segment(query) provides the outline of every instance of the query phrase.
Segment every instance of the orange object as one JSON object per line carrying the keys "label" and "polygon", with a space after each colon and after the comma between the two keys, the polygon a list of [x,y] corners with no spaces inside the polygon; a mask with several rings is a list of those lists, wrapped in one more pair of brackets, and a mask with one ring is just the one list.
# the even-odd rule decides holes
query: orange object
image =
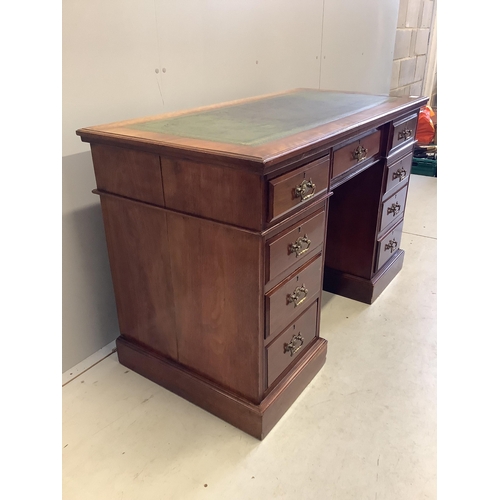
{"label": "orange object", "polygon": [[435,127],[432,118],[435,114],[433,110],[429,106],[425,106],[420,109],[418,120],[418,126],[417,131],[416,138],[419,144],[429,144],[433,139],[435,135]]}

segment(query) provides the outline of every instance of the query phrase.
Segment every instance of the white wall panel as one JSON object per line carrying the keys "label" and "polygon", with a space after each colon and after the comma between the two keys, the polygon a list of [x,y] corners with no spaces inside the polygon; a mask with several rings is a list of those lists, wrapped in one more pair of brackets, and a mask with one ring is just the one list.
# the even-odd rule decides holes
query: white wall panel
{"label": "white wall panel", "polygon": [[399,0],[325,0],[323,36],[323,56],[321,68],[321,88],[380,94],[389,94],[399,4]]}
{"label": "white wall panel", "polygon": [[82,143],[75,133],[77,128],[162,112],[162,103],[159,90],[160,78],[154,71],[159,66],[154,0],[63,0],[63,156],[89,150],[88,145]]}
{"label": "white wall panel", "polygon": [[161,73],[166,107],[170,110],[203,105],[302,86],[319,87],[319,55],[321,47],[321,30],[322,0],[259,0],[249,1],[219,0],[157,0],[157,13],[161,66],[167,70]]}

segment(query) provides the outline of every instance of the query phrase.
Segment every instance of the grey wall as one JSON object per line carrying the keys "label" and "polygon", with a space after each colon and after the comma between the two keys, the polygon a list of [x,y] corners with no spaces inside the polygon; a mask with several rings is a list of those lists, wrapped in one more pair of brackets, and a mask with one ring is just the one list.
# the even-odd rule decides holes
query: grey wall
{"label": "grey wall", "polygon": [[119,334],[101,216],[97,196],[90,193],[95,186],[88,144],[83,144],[74,132],[78,128],[301,87],[324,88],[388,94],[390,82],[399,0],[202,0],[63,0],[63,372],[115,339]]}

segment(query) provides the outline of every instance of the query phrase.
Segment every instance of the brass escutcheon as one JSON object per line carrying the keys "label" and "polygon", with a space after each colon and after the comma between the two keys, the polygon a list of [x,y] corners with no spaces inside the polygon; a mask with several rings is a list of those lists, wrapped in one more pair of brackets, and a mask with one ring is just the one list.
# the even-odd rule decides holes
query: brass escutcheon
{"label": "brass escutcheon", "polygon": [[296,287],[293,293],[288,295],[287,296],[287,304],[294,303],[294,307],[296,307],[302,303],[306,298],[308,293],[308,291],[304,284],[300,286]]}
{"label": "brass escutcheon", "polygon": [[291,254],[295,252],[296,256],[297,257],[303,254],[308,251],[311,243],[311,242],[310,238],[309,240],[306,234],[301,237],[298,238],[295,243],[289,245],[289,254]]}
{"label": "brass escutcheon", "polygon": [[385,245],[384,251],[390,250],[391,255],[395,249],[396,250],[398,246],[398,242],[394,239],[392,240],[390,240],[388,244]]}
{"label": "brass escutcheon", "polygon": [[358,162],[366,158],[368,150],[364,147],[362,145],[358,145],[356,149],[352,152],[353,159],[357,160]]}
{"label": "brass escutcheon", "polygon": [[404,139],[405,140],[411,137],[412,135],[412,129],[409,129],[405,127],[402,131],[399,132],[398,136],[398,140]]}
{"label": "brass escutcheon", "polygon": [[304,179],[299,186],[295,186],[294,197],[300,197],[302,202],[310,198],[314,195],[316,186],[311,179],[307,180]]}
{"label": "brass escutcheon", "polygon": [[290,352],[290,356],[291,356],[295,353],[302,347],[304,343],[304,339],[299,332],[299,334],[295,335],[293,335],[291,340],[288,344],[284,344],[284,353]]}
{"label": "brass escutcheon", "polygon": [[393,173],[392,179],[395,180],[395,179],[399,179],[399,181],[403,180],[406,177],[407,173],[405,169],[398,169],[397,171]]}
{"label": "brass escutcheon", "polygon": [[392,213],[394,218],[400,211],[401,209],[401,207],[398,202],[391,204],[391,207],[388,207],[387,211],[387,215],[388,214]]}

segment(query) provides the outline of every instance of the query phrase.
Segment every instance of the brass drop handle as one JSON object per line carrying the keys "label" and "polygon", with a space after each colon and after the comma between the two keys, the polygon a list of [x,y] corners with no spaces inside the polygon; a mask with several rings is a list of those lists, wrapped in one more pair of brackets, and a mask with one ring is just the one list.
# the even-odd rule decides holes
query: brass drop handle
{"label": "brass drop handle", "polygon": [[294,192],[294,197],[298,198],[300,197],[302,202],[310,198],[314,195],[316,186],[311,179],[307,180],[304,179],[299,186],[296,186]]}
{"label": "brass drop handle", "polygon": [[306,298],[308,293],[308,291],[304,284],[300,286],[296,287],[293,293],[288,295],[287,296],[287,304],[294,303],[294,307],[296,307],[302,303]]}
{"label": "brass drop handle", "polygon": [[393,180],[398,179],[401,181],[406,177],[407,173],[405,169],[401,168],[394,172],[392,178]]}
{"label": "brass drop handle", "polygon": [[401,207],[398,202],[391,204],[391,207],[388,207],[387,211],[387,215],[389,215],[391,212],[393,215],[394,218],[400,211],[401,209]]}
{"label": "brass drop handle", "polygon": [[352,153],[353,159],[357,160],[358,162],[366,158],[367,157],[368,149],[361,145],[361,144],[357,146],[357,147]]}
{"label": "brass drop handle", "polygon": [[300,333],[296,335],[293,335],[291,341],[287,344],[284,345],[284,353],[290,352],[290,356],[291,356],[295,353],[302,347],[304,343],[304,339],[301,335]]}
{"label": "brass drop handle", "polygon": [[385,245],[384,251],[390,250],[391,255],[398,247],[398,242],[394,239],[392,240],[390,240],[388,244]]}
{"label": "brass drop handle", "polygon": [[295,253],[297,257],[303,254],[308,251],[311,243],[311,241],[307,236],[306,234],[298,238],[295,243],[289,245],[289,254]]}
{"label": "brass drop handle", "polygon": [[398,133],[398,140],[404,139],[405,140],[411,137],[413,132],[412,129],[409,129],[405,127],[403,130]]}

